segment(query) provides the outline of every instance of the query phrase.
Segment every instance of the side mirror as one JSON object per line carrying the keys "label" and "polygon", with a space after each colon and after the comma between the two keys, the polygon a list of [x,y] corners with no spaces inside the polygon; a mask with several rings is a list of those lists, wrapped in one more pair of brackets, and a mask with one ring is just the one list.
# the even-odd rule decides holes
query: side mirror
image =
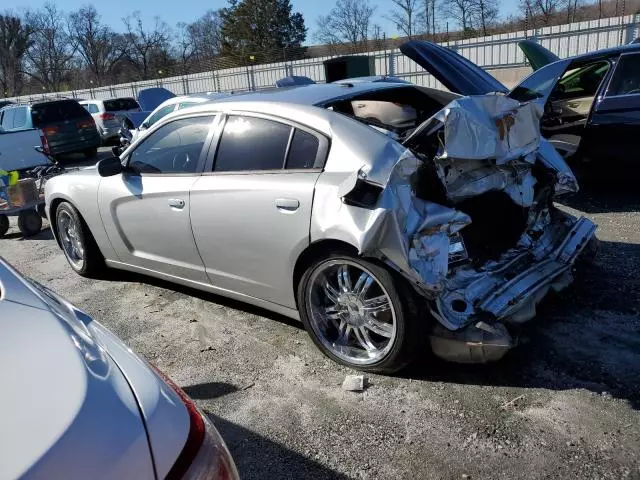
{"label": "side mirror", "polygon": [[97,167],[98,172],[101,177],[107,177],[116,175],[124,171],[121,161],[117,156],[113,156],[99,161]]}

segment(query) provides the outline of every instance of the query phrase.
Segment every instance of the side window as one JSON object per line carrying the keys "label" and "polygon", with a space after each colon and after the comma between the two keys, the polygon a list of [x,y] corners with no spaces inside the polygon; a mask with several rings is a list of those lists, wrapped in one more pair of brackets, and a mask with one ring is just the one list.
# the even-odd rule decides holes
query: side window
{"label": "side window", "polygon": [[14,110],[13,127],[15,129],[27,129],[27,109],[24,107],[18,107],[13,109]]}
{"label": "side window", "polygon": [[150,127],[162,118],[168,114],[174,111],[175,107],[175,104],[171,104],[173,105],[168,105],[162,108],[153,114],[150,118],[148,122],[148,127]]}
{"label": "side window", "polygon": [[219,172],[257,170],[266,170],[283,169],[285,162],[285,157],[292,127],[281,123],[260,118],[237,116],[229,116],[223,131],[218,148],[215,161],[214,171]]}
{"label": "side window", "polygon": [[89,104],[88,107],[88,111],[90,114],[94,114],[99,113],[99,110],[97,105],[95,104]]}
{"label": "side window", "polygon": [[177,120],[164,125],[154,132],[139,145],[132,153],[129,159],[129,166],[141,173],[196,173],[199,157],[208,135],[214,116],[205,117],[195,117]]}
{"label": "side window", "polygon": [[552,63],[536,71],[530,75],[513,89],[508,96],[521,102],[525,102],[547,97],[554,88],[557,82],[563,75],[570,61],[565,60]]}
{"label": "side window", "polygon": [[15,113],[16,108],[15,107],[13,108],[9,108],[4,110],[4,114],[2,120],[2,126],[4,130],[9,130],[13,129],[13,121]]}
{"label": "side window", "polygon": [[552,99],[557,100],[566,100],[583,97],[594,97],[609,68],[609,64],[607,61],[594,63],[568,70],[562,77],[552,95]]}
{"label": "side window", "polygon": [[608,90],[607,96],[611,96],[635,94],[640,94],[640,54],[630,54],[621,56],[617,66],[610,86]]}
{"label": "side window", "polygon": [[181,109],[193,106],[198,104],[198,102],[183,102],[179,103],[177,108],[180,109]]}
{"label": "side window", "polygon": [[319,146],[319,141],[317,137],[300,129],[296,129],[293,136],[290,146],[286,166],[287,169],[305,169],[314,168]]}

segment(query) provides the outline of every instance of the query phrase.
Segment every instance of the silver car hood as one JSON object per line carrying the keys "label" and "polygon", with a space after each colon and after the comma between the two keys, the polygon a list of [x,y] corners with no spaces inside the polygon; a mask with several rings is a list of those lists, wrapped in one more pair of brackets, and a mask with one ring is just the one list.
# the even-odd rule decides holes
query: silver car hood
{"label": "silver car hood", "polygon": [[[118,478],[155,478],[145,430],[136,401],[123,374],[98,343],[84,323],[91,318],[60,300],[43,301],[43,293],[23,278],[0,258],[0,364],[0,384],[4,387],[0,399],[0,450],[2,454],[2,475],[8,478],[26,477],[59,478],[88,478],[96,476]],[[55,310],[48,306],[48,302],[59,302]]]}

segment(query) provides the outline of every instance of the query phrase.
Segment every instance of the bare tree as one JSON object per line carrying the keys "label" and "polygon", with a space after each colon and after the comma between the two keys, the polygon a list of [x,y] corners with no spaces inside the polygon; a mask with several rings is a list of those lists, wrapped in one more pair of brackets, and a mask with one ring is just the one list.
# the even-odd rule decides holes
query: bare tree
{"label": "bare tree", "polygon": [[488,35],[487,27],[495,23],[498,18],[499,8],[497,0],[473,0],[473,8],[472,17],[475,17],[475,22],[481,29],[484,36]]}
{"label": "bare tree", "polygon": [[424,26],[424,31],[427,35],[431,34],[432,35],[436,33],[436,20],[437,0],[424,0],[424,4],[422,12],[420,14],[419,18]]}
{"label": "bare tree", "polygon": [[561,0],[535,0],[533,13],[536,14],[536,13],[540,15],[545,26],[550,24],[554,15],[561,4]]}
{"label": "bare tree", "polygon": [[371,20],[377,7],[371,5],[368,0],[338,0],[334,8],[330,11],[328,15],[319,17],[317,21],[318,29],[317,36],[320,41],[329,44],[350,44],[354,52],[359,50],[364,47],[369,36],[369,31],[371,24]]}
{"label": "bare tree", "polygon": [[458,22],[465,36],[473,29],[473,22],[476,9],[476,0],[447,0],[445,5],[447,13],[450,17]]}
{"label": "bare tree", "polygon": [[419,0],[392,0],[394,7],[386,18],[395,24],[397,29],[405,36],[411,38],[415,33],[418,26],[419,18]]}
{"label": "bare tree", "polygon": [[179,63],[182,70],[182,74],[187,74],[189,73],[196,55],[196,45],[193,39],[190,29],[190,25],[183,22],[177,24],[177,28],[178,30],[175,43],[175,56]]}
{"label": "bare tree", "polygon": [[153,28],[147,30],[144,25],[141,17],[140,12],[134,12],[131,16],[123,19],[126,30],[125,37],[129,47],[126,54],[126,58],[130,62],[137,72],[140,79],[149,79],[154,71],[154,63],[161,62],[165,62],[167,56],[168,56],[169,42],[171,35],[169,27],[156,16]]}
{"label": "bare tree", "polygon": [[209,59],[219,55],[222,49],[222,21],[218,12],[219,11],[209,10],[204,15],[194,22],[188,25],[188,32],[195,51],[195,55],[200,59]]}
{"label": "bare tree", "polygon": [[72,62],[78,46],[66,29],[66,23],[63,13],[57,9],[53,3],[46,3],[43,9],[27,13],[27,20],[33,30],[32,43],[27,52],[27,74],[39,82],[44,88],[55,91],[61,90],[72,67]]}
{"label": "bare tree", "polygon": [[70,34],[77,44],[79,52],[86,65],[98,84],[104,83],[115,64],[126,55],[126,43],[121,36],[117,34],[107,26],[102,24],[100,16],[93,5],[83,7],[69,15],[69,22]]}
{"label": "bare tree", "polygon": [[33,31],[30,25],[24,23],[21,18],[8,13],[4,15],[0,15],[0,83],[1,93],[5,96],[10,96],[18,95],[22,87],[24,58],[31,44],[31,38]]}

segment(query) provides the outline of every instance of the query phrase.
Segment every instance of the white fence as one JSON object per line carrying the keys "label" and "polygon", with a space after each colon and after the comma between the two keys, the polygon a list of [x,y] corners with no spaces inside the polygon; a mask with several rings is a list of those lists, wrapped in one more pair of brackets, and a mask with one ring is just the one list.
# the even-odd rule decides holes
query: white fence
{"label": "white fence", "polygon": [[[442,45],[453,49],[470,60],[486,69],[511,68],[527,65],[525,59],[517,43],[525,38],[534,39],[562,58],[600,49],[613,47],[628,43],[639,36],[640,24],[640,14],[582,22],[443,43]],[[214,91],[224,92],[254,90],[272,87],[278,79],[290,75],[308,76],[317,82],[325,82],[324,61],[333,57],[328,56],[308,59],[218,70],[188,75],[81,90],[17,97],[17,101],[29,101],[44,97],[60,96],[103,99],[126,96],[136,97],[139,90],[153,86],[163,86],[178,95]],[[441,86],[417,64],[403,55],[398,49],[367,52],[374,57],[375,73],[379,75],[395,75],[420,85],[440,88]]]}

